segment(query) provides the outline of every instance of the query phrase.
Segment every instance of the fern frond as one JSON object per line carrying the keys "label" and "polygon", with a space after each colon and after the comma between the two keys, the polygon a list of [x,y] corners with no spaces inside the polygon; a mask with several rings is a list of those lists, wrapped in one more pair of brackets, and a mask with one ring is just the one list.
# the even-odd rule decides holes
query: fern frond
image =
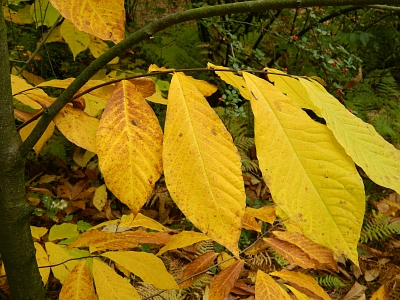
{"label": "fern frond", "polygon": [[395,234],[400,234],[400,223],[391,222],[391,218],[386,216],[381,217],[377,217],[372,219],[365,223],[362,229],[360,239],[361,243],[366,243],[373,240],[383,240],[388,238]]}
{"label": "fern frond", "polygon": [[336,288],[341,288],[346,286],[340,279],[332,275],[324,275],[326,276],[318,277],[317,276],[316,280],[320,286],[321,286],[325,287],[329,289]]}

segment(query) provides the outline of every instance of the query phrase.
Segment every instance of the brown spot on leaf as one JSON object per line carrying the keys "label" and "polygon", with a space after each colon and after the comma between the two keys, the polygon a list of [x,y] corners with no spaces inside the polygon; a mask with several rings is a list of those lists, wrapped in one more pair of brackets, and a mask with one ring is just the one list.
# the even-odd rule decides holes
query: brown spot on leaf
{"label": "brown spot on leaf", "polygon": [[216,131],[213,129],[211,131],[213,135],[217,135]]}

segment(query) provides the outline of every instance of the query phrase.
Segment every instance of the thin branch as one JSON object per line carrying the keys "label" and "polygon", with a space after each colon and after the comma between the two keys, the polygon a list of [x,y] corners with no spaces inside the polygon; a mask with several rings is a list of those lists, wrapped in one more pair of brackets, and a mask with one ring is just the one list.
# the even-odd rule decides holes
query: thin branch
{"label": "thin branch", "polygon": [[365,7],[377,9],[384,10],[386,10],[400,12],[400,7],[396,6],[380,5],[366,5]]}
{"label": "thin branch", "polygon": [[43,45],[44,45],[46,41],[57,25],[62,18],[61,14],[56,20],[52,26],[43,38],[41,42],[39,44],[36,49],[29,58],[25,63],[24,61],[24,66],[17,72],[16,76],[20,75],[26,68],[28,65],[34,58],[38,53]]}
{"label": "thin branch", "polygon": [[[230,14],[254,12],[269,10],[276,10],[286,8],[297,7],[297,1],[291,0],[260,0],[256,1],[249,1],[197,8],[179,12],[157,19],[133,33],[125,39],[107,51],[91,63],[70,85],[58,98],[50,107],[45,109],[42,117],[27,139],[23,143],[19,149],[20,153],[23,157],[27,156],[29,152],[40,138],[52,120],[59,112],[70,100],[81,87],[105,65],[113,59],[119,54],[130,48],[134,45],[144,40],[151,38],[155,33],[177,24],[193,20]],[[317,5],[322,6],[364,5],[371,5],[376,4],[376,0],[302,0],[302,6],[305,7]],[[385,0],[386,4],[400,5],[400,0]]]}

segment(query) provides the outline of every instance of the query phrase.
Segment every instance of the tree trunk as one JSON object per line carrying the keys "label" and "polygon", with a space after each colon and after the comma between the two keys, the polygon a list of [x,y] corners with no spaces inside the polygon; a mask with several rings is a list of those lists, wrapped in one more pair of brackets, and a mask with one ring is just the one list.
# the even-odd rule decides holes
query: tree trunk
{"label": "tree trunk", "polygon": [[35,255],[35,250],[30,230],[29,219],[31,209],[26,199],[24,172],[25,168],[25,160],[20,153],[21,138],[15,128],[11,88],[6,29],[2,7],[3,0],[0,0],[0,118],[0,251],[2,260],[4,264],[13,300],[26,299],[33,299],[37,300],[44,299],[45,293]]}

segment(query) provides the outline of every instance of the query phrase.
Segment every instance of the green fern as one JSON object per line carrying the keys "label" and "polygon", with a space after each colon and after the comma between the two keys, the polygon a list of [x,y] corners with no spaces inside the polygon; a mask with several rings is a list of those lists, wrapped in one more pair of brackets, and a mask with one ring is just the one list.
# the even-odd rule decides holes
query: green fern
{"label": "green fern", "polygon": [[318,277],[317,276],[316,280],[320,286],[321,286],[325,287],[329,289],[336,288],[342,288],[346,286],[340,279],[332,275],[324,275],[326,276]]}
{"label": "green fern", "polygon": [[391,222],[392,218],[387,216],[381,216],[379,215],[365,223],[364,224],[361,233],[360,240],[362,243],[366,243],[369,241],[376,240],[380,241],[388,238],[395,234],[400,234],[400,223]]}
{"label": "green fern", "polygon": [[67,139],[57,130],[56,129],[54,133],[51,137],[47,142],[45,146],[41,152],[41,156],[52,155],[59,158],[64,161],[67,161],[69,156],[68,157],[68,152],[72,152],[72,146],[71,142]]}

